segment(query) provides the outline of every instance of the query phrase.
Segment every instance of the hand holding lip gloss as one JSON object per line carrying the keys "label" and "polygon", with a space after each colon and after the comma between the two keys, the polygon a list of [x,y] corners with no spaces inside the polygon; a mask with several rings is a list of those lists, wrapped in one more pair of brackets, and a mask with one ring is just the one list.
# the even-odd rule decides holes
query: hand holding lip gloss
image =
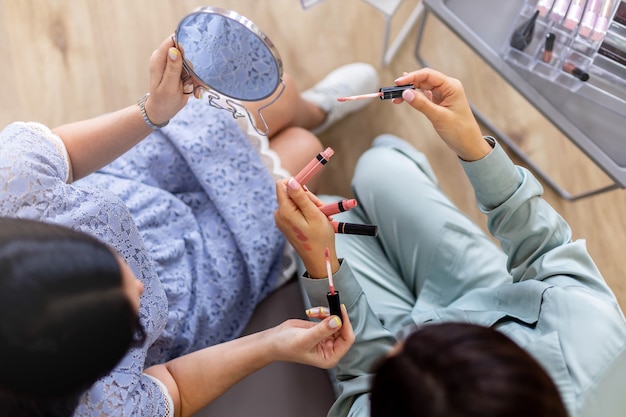
{"label": "hand holding lip gloss", "polygon": [[[334,152],[329,146],[328,148],[321,152],[293,178],[302,186],[324,167]],[[378,226],[339,222],[331,222],[336,233],[345,234],[352,234],[370,236],[377,236],[378,230]],[[356,200],[345,200],[320,207],[323,213],[328,216],[343,211],[345,211],[356,206]]]}

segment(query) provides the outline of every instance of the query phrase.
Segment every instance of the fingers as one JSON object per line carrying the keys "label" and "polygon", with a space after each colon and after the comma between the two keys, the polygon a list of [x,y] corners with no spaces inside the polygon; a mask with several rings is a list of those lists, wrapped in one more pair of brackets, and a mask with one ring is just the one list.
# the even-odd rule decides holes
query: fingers
{"label": "fingers", "polygon": [[164,70],[167,64],[168,57],[167,57],[169,49],[174,46],[172,39],[169,37],[163,41],[156,50],[154,50],[150,58],[149,66],[150,80],[150,89],[152,93],[158,88],[162,81]]}
{"label": "fingers", "polygon": [[476,160],[482,158],[492,150],[486,146],[479,126],[474,116],[462,85],[461,81],[429,68],[425,68],[401,76],[395,81],[399,83],[412,83],[416,86],[416,90],[404,90],[402,100],[408,103],[427,117],[439,135],[446,143],[462,160]]}
{"label": "fingers", "polygon": [[305,313],[306,314],[308,318],[320,319],[324,319],[330,316],[330,312],[329,308],[325,307],[313,307],[311,308],[306,310]]}
{"label": "fingers", "polygon": [[321,203],[319,199],[308,192],[299,184],[295,178],[290,178],[287,183],[287,193],[291,199],[303,214],[305,218],[318,217],[321,213],[318,206],[314,201]]}
{"label": "fingers", "polygon": [[[312,318],[325,320],[330,317],[337,317],[341,323],[342,327],[341,329],[342,337],[349,338],[353,331],[351,323],[347,312],[347,308],[343,304],[341,305],[342,317],[332,316],[330,314],[330,310],[326,307],[313,307],[306,310],[306,314],[308,318]],[[331,321],[328,322],[329,329],[333,330],[331,334],[335,332],[340,327],[333,327],[335,324]]]}

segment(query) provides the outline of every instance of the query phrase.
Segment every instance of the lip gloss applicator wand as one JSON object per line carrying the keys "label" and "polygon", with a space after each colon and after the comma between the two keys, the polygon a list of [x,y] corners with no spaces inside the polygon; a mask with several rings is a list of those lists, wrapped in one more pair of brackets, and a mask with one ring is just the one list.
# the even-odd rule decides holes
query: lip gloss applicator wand
{"label": "lip gloss applicator wand", "polygon": [[409,89],[415,89],[414,84],[408,84],[406,85],[400,85],[385,87],[380,87],[379,92],[373,93],[344,97],[337,98],[337,101],[341,102],[357,100],[378,97],[382,100],[387,100],[402,97],[402,91]]}

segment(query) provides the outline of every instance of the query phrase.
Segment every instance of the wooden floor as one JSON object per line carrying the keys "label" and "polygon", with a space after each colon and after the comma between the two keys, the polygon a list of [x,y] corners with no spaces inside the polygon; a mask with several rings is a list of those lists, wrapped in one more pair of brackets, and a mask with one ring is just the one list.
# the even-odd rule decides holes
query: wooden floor
{"label": "wooden floor", "polygon": [[[384,23],[384,15],[361,0],[327,0],[305,11],[298,0],[162,0],[0,0],[0,127],[16,120],[36,120],[52,126],[114,110],[135,102],[147,89],[147,63],[152,50],[174,31],[179,20],[195,7],[209,4],[235,10],[254,21],[276,45],[284,62],[285,71],[294,76],[300,89],[306,89],[335,67],[354,61],[365,61],[379,66],[381,85],[392,85],[395,78],[403,72],[419,68],[414,53],[416,29],[411,33],[389,66],[380,66]],[[461,79],[473,103],[478,104],[556,178],[574,192],[606,184],[607,178],[535,111],[526,104],[450,32],[434,19],[430,19],[426,26],[425,49],[430,65]],[[349,180],[357,158],[379,133],[394,133],[410,141],[427,154],[443,188],[453,200],[484,228],[485,220],[476,208],[473,193],[455,158],[440,141],[427,121],[407,106],[394,106],[389,102],[376,101],[323,134],[320,139],[337,152],[323,173],[323,192],[350,195]],[[587,239],[588,248],[606,279],[617,294],[622,306],[626,308],[626,285],[623,271],[626,243],[626,192],[619,190],[575,202],[565,201],[546,187],[546,197],[572,226],[574,239]],[[406,0],[393,20],[392,36],[396,33],[419,0]]]}

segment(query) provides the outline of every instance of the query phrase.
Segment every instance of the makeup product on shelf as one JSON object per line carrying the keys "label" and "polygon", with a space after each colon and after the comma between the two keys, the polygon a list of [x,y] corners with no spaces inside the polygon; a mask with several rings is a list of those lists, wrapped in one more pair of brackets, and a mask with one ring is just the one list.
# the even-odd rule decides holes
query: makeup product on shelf
{"label": "makeup product on shelf", "polygon": [[543,17],[547,15],[550,11],[554,2],[554,0],[539,0],[538,4],[537,5],[537,10],[539,11],[539,15]]}
{"label": "makeup product on shelf", "polygon": [[612,12],[615,4],[615,0],[604,0],[596,21],[593,32],[591,36],[592,40],[597,42],[602,40],[606,34],[607,30],[609,26]]}
{"label": "makeup product on shelf", "polygon": [[580,22],[584,9],[585,4],[585,0],[572,0],[569,7],[564,21],[563,26],[568,29],[573,30],[577,27]]}
{"label": "makeup product on shelf", "polygon": [[541,58],[543,62],[549,63],[552,61],[554,45],[556,37],[554,33],[548,33],[545,38],[545,43]]}
{"label": "makeup product on shelf", "polygon": [[571,0],[556,0],[551,10],[550,19],[557,24],[561,23],[564,18],[566,14]]}
{"label": "makeup product on shelf", "polygon": [[585,9],[581,22],[578,33],[582,36],[586,37],[590,36],[594,28],[600,8],[602,4],[602,0],[588,0]]}
{"label": "makeup product on shelf", "polygon": [[619,5],[616,12],[614,17],[614,21],[622,25],[626,26],[626,2],[621,1]]}
{"label": "makeup product on shelf", "polygon": [[568,73],[581,80],[582,81],[587,81],[589,78],[589,74],[583,70],[579,68],[574,64],[570,62],[566,62],[563,66],[563,70]]}
{"label": "makeup product on shelf", "polygon": [[622,50],[615,46],[604,41],[600,46],[598,53],[599,54],[608,58],[626,67],[626,51]]}
{"label": "makeup product on shelf", "polygon": [[384,100],[403,97],[402,96],[403,91],[409,89],[416,89],[413,84],[402,85],[386,87],[382,87],[379,91],[381,94],[379,99]]}
{"label": "makeup product on shelf", "polygon": [[329,306],[330,314],[335,315],[342,319],[341,305],[338,291],[335,290],[332,272],[331,265],[329,257],[329,250],[327,246],[325,249],[325,259],[327,271],[327,275],[329,284],[329,291],[327,294],[327,299]]}
{"label": "makeup product on shelf", "polygon": [[535,27],[535,23],[540,12],[537,10],[528,21],[525,22],[516,29],[513,33],[510,40],[510,46],[521,51],[522,51],[532,42]]}

